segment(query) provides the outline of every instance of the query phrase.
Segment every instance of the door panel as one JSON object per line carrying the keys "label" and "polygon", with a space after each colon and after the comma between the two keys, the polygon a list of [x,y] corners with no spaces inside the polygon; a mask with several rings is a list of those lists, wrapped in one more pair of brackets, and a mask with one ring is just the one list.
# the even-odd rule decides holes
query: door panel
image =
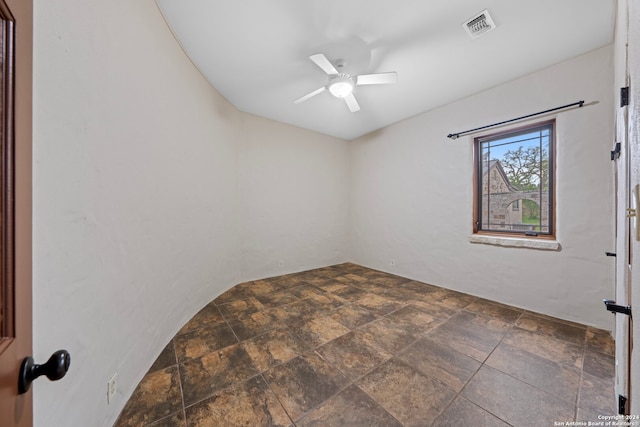
{"label": "door panel", "polygon": [[[617,131],[616,139],[621,145],[620,157],[616,162],[616,267],[616,281],[615,296],[616,304],[623,306],[630,306],[631,296],[631,241],[632,231],[630,227],[630,221],[626,216],[626,210],[630,205],[630,150],[627,138],[627,108],[622,108],[617,111],[616,125]],[[616,371],[616,381],[615,388],[616,396],[629,397],[630,381],[631,317],[623,314],[615,314]],[[625,412],[629,412],[627,407]]]}
{"label": "door panel", "polygon": [[[632,207],[631,193],[634,181],[633,173],[634,165],[633,157],[637,155],[630,133],[633,120],[629,106],[623,105],[620,88],[629,86],[629,45],[630,40],[629,25],[629,6],[634,1],[626,0],[619,0],[617,18],[616,22],[614,87],[616,92],[615,104],[615,142],[620,144],[620,157],[616,162],[616,277],[615,296],[616,304],[623,306],[632,306],[632,293],[631,284],[634,279],[633,264],[634,252],[633,247],[634,235],[627,209]],[[628,399],[623,412],[629,413],[632,386],[630,373],[632,368],[631,357],[633,346],[632,336],[633,327],[631,315],[615,314],[615,332],[616,382],[615,386],[616,400],[619,395]],[[618,406],[620,412],[622,405]]]}
{"label": "door panel", "polygon": [[[3,222],[0,240],[2,247],[2,275],[8,285],[4,287],[2,308],[3,318],[0,342],[0,425],[8,427],[18,426],[22,427],[31,426],[33,422],[32,405],[32,391],[18,396],[18,373],[22,359],[32,354],[31,286],[32,272],[31,247],[32,236],[31,223],[32,193],[31,189],[32,137],[32,0],[2,0],[4,13],[12,22],[15,30],[13,43],[14,55],[13,73],[3,79],[8,84],[3,86],[3,100],[12,95],[14,102],[3,102],[2,116],[10,115],[3,133],[10,144],[2,146],[0,157],[7,159],[0,164],[2,181],[0,194],[2,210],[0,216],[10,220]],[[11,251],[13,256],[6,257]]]}

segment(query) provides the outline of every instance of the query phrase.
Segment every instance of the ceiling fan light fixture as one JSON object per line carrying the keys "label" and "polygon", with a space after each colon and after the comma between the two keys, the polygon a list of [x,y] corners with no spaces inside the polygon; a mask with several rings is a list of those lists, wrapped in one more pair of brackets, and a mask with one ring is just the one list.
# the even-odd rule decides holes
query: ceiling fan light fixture
{"label": "ceiling fan light fixture", "polygon": [[366,85],[375,85],[396,83],[397,79],[397,72],[392,72],[378,73],[374,74],[352,75],[338,71],[345,65],[345,61],[341,59],[336,60],[335,63],[330,62],[324,54],[318,53],[308,57],[321,69],[326,73],[329,79],[327,84],[293,101],[295,104],[299,104],[325,91],[329,91],[334,97],[344,100],[349,109],[353,113],[359,111],[360,107],[353,93],[355,86]]}
{"label": "ceiling fan light fixture", "polygon": [[345,74],[340,74],[333,78],[332,78],[328,85],[328,89],[330,93],[334,96],[338,98],[344,98],[351,94],[355,86],[355,82],[349,75]]}

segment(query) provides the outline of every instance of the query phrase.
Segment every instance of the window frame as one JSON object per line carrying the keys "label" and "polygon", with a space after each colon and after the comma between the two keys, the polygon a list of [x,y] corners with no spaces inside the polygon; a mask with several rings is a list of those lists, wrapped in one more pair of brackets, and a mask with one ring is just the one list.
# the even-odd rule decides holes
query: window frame
{"label": "window frame", "polygon": [[[473,219],[472,226],[473,234],[480,235],[502,237],[513,237],[525,239],[532,239],[555,240],[556,236],[556,208],[557,204],[556,189],[557,141],[556,120],[551,119],[525,125],[475,137],[473,143],[473,159],[474,163],[473,178]],[[482,206],[481,200],[482,196],[483,182],[481,175],[482,170],[482,144],[488,141],[506,138],[520,133],[524,133],[547,127],[550,128],[549,139],[549,233],[531,235],[524,231],[520,232],[512,230],[481,230]]]}

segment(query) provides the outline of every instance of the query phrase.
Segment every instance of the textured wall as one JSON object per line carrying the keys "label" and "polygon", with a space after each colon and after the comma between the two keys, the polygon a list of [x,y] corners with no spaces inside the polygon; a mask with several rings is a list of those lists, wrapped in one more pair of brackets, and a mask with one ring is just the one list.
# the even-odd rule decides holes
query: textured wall
{"label": "textured wall", "polygon": [[346,239],[348,222],[349,189],[348,180],[348,147],[347,142],[320,134],[249,115],[244,115],[239,159],[240,171],[239,193],[240,201],[240,235],[242,251],[241,261],[244,280],[274,276],[293,271],[302,271],[347,261]]}
{"label": "textured wall", "polygon": [[[610,142],[612,133],[611,52],[606,48],[377,132],[350,144],[342,141],[239,113],[206,83],[175,42],[152,0],[97,2],[35,0],[34,139],[34,348],[36,360],[46,360],[55,349],[66,348],[72,353],[72,367],[63,384],[45,381],[34,384],[36,426],[110,425],[151,362],[180,326],[208,301],[238,281],[296,271],[347,260],[562,317],[608,328],[609,315],[602,310],[601,299],[611,294],[612,266],[602,253],[612,247]],[[558,115],[560,196],[558,222],[561,253],[471,245],[468,241],[471,224],[471,146],[468,137],[452,142],[444,137],[448,133],[579,99],[596,103],[583,109]],[[120,391],[111,405],[106,405],[106,381],[117,371]]]}
{"label": "textured wall", "polygon": [[[357,263],[566,319],[611,329],[611,316],[602,308],[602,298],[612,295],[614,273],[612,260],[604,256],[604,251],[613,248],[613,170],[609,155],[613,137],[612,114],[612,48],[606,47],[449,105],[415,117],[354,141],[351,147],[352,195],[351,215],[352,259]],[[582,100],[589,104],[581,109],[558,113],[540,120],[557,117],[557,238],[563,248],[559,252],[499,247],[468,243],[472,228],[473,136],[462,137],[454,141],[446,138],[448,134]],[[393,258],[397,266],[390,265]]]}
{"label": "textured wall", "polygon": [[[73,359],[68,375],[58,383],[43,381],[35,384],[35,426],[87,426],[112,425],[130,394],[160,351],[183,324],[205,304],[244,277],[264,277],[345,261],[345,230],[347,223],[347,142],[245,115],[236,110],[203,79],[181,50],[152,0],[112,2],[60,0],[54,2],[35,0],[34,133],[34,357],[41,362],[60,347],[69,350]],[[106,383],[113,374],[118,373],[118,392],[113,402],[107,406]],[[283,269],[273,264],[282,258],[285,262]]]}
{"label": "textured wall", "polygon": [[[34,141],[34,343],[36,360],[46,360],[52,352],[62,347],[71,351],[72,367],[64,380],[53,384],[45,380],[35,385],[35,423],[41,426],[71,426],[110,425],[146,369],[171,336],[204,303],[237,282],[239,273],[237,231],[237,159],[238,112],[211,88],[183,54],[152,1],[81,2],[61,0],[35,2]],[[109,407],[106,403],[106,382],[117,371],[120,392]]]}

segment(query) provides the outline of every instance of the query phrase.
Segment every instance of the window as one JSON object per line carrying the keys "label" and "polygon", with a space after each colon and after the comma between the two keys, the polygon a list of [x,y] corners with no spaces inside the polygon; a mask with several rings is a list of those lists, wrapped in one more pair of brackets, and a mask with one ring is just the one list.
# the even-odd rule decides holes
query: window
{"label": "window", "polygon": [[480,137],[474,140],[475,169],[474,202],[474,233],[507,234],[536,237],[553,237],[555,233],[554,220],[554,154],[555,150],[554,131],[554,120],[513,130]]}

